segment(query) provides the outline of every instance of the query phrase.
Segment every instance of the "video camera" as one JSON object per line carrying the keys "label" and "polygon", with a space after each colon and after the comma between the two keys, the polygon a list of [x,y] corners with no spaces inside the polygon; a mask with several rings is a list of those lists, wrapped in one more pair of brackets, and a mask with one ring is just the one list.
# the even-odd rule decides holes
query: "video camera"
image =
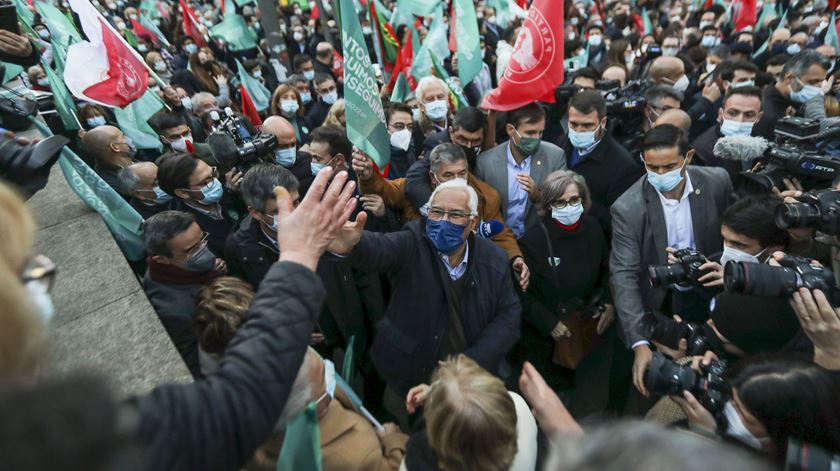
{"label": "video camera", "polygon": [[277,137],[268,133],[259,133],[253,136],[248,132],[241,119],[235,115],[229,107],[224,109],[225,117],[221,117],[217,111],[211,111],[210,116],[212,120],[212,133],[208,138],[208,143],[221,166],[226,169],[235,168],[244,173],[251,167],[261,162],[268,162],[273,161],[273,153],[278,147]]}
{"label": "video camera", "polygon": [[836,288],[832,271],[806,258],[791,256],[786,256],[780,263],[780,267],[765,264],[748,262],[728,262],[724,268],[724,289],[728,292],[748,295],[789,297],[800,288],[818,289],[824,292],[830,303],[834,306],[840,306],[840,289]]}
{"label": "video camera", "polygon": [[689,248],[685,248],[677,251],[673,254],[677,259],[679,263],[658,266],[654,265],[649,266],[649,276],[651,285],[655,287],[677,284],[684,286],[700,286],[698,279],[706,272],[700,270],[700,266],[706,263],[706,259],[701,253]]}
{"label": "video camera", "polygon": [[718,424],[725,424],[724,406],[731,396],[731,388],[723,379],[727,366],[727,362],[719,360],[713,361],[708,365],[700,365],[701,373],[696,372],[688,365],[680,365],[666,358],[662,353],[654,352],[644,374],[643,380],[646,389],[655,395],[673,395],[682,396],[683,391],[689,391],[714,416]]}

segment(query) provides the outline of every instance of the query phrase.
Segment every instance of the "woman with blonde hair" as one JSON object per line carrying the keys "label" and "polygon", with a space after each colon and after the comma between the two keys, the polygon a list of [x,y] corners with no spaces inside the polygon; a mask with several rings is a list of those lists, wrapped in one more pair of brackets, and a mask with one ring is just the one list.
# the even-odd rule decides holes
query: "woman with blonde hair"
{"label": "woman with blonde hair", "polygon": [[199,363],[202,373],[209,374],[215,370],[228,344],[245,320],[247,312],[254,297],[254,291],[248,283],[237,278],[228,276],[216,278],[199,292],[193,326],[199,345]]}
{"label": "woman with blonde hair", "polygon": [[309,140],[310,126],[304,115],[304,106],[299,91],[293,86],[289,84],[282,84],[277,87],[272,96],[270,109],[272,115],[283,117],[291,123],[295,130],[296,137],[298,144],[303,144]]}
{"label": "woman with blonde hair", "polygon": [[323,125],[331,125],[346,129],[345,105],[345,101],[343,98],[338,100],[331,106]]}
{"label": "woman with blonde hair", "polygon": [[21,197],[10,186],[0,183],[0,307],[0,371],[0,378],[29,377],[34,373],[42,349],[44,325],[52,317],[53,307],[48,292],[54,278],[55,266],[44,256],[32,256],[32,244],[34,236],[35,224]]}
{"label": "woman with blonde hair", "polygon": [[462,353],[443,361],[433,375],[431,385],[422,384],[411,389],[406,399],[406,410],[412,415],[420,405],[424,407],[423,416],[425,427],[412,435],[407,445],[405,461],[400,469],[454,471],[464,470],[483,471],[533,471],[536,465],[537,425],[526,402],[518,394],[508,391],[501,380],[478,365],[475,361]]}

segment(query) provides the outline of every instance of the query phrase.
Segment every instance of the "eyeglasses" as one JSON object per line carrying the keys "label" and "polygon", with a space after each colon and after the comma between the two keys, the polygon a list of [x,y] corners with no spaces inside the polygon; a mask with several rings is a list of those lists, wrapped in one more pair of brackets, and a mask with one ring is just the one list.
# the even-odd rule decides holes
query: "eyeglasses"
{"label": "eyeglasses", "polygon": [[569,205],[574,206],[578,206],[582,204],[582,198],[579,196],[573,196],[567,201],[560,199],[553,202],[550,206],[561,209],[565,208]]}
{"label": "eyeglasses", "polygon": [[428,214],[428,219],[435,221],[443,220],[448,214],[448,220],[454,224],[465,225],[471,215],[471,214],[459,210],[447,211],[443,209],[434,207],[429,209]]}
{"label": "eyeglasses", "polygon": [[219,174],[217,167],[213,166],[215,167],[211,167],[211,175],[203,180],[199,183],[194,185],[189,185],[192,186],[198,186],[205,187],[211,185],[216,178],[218,178]]}
{"label": "eyeglasses", "polygon": [[451,136],[453,143],[466,147],[476,147],[480,146],[483,142],[483,138],[475,139],[472,140],[464,138],[461,136],[456,134],[452,134]]}
{"label": "eyeglasses", "polygon": [[54,285],[55,278],[57,271],[55,263],[50,259],[43,255],[35,255],[30,258],[26,264],[21,277],[21,281],[25,284],[32,281],[36,281],[44,285],[47,291],[50,291]]}
{"label": "eyeglasses", "polygon": [[188,260],[196,256],[203,248],[207,246],[208,242],[209,234],[208,232],[203,232],[202,237],[199,242],[190,248],[185,252],[185,259]]}

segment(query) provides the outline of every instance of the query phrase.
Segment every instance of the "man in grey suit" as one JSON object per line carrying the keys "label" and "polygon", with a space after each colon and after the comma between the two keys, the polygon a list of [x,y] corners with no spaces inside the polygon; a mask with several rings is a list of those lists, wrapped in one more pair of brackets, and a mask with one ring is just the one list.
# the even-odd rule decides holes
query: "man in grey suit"
{"label": "man in grey suit", "polygon": [[536,103],[531,103],[508,113],[506,128],[510,140],[478,155],[476,175],[496,189],[501,196],[501,210],[507,224],[519,238],[524,233],[527,226],[537,221],[536,209],[532,203],[539,199],[539,187],[549,174],[557,170],[567,169],[564,151],[555,145],[541,140],[546,124],[545,111]]}
{"label": "man in grey suit", "polygon": [[610,266],[616,308],[624,342],[634,351],[633,380],[635,386],[643,395],[648,396],[643,381],[644,371],[652,356],[649,341],[652,326],[650,310],[670,310],[670,306],[663,306],[667,294],[665,288],[650,286],[647,268],[651,265],[663,265],[668,263],[668,249],[692,248],[706,255],[719,253],[722,249],[722,239],[720,233],[720,218],[732,200],[732,187],[728,174],[722,168],[689,166],[695,151],[689,148],[685,132],[671,125],[660,125],[647,132],[641,144],[647,173],[624,193],[612,206],[613,238]]}

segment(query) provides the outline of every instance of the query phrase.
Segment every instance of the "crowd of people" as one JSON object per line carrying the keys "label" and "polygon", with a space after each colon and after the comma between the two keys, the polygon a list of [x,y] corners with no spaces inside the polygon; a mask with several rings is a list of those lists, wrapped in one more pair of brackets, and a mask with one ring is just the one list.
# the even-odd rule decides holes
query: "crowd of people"
{"label": "crowd of people", "polygon": [[[530,36],[526,2],[472,0],[480,34],[481,71],[471,83],[459,83],[457,53],[441,59],[447,78],[430,70],[409,78],[407,93],[397,97],[387,67],[375,67],[389,137],[390,159],[382,168],[349,140],[341,56],[343,50],[334,2],[280,1],[277,7],[284,47],[270,47],[258,6],[251,2],[196,2],[109,0],[91,2],[153,70],[147,85],[166,105],[146,121],[161,145],[138,149],[111,108],[74,99],[81,130],[68,130],[57,114],[43,114],[53,133],[68,136],[71,148],[143,218],[144,260],[130,262],[162,324],[195,381],[191,384],[158,386],[151,394],[117,402],[99,377],[34,378],[54,311],[48,293],[57,267],[32,251],[34,225],[9,175],[0,187],[0,300],[5,312],[0,338],[0,467],[25,471],[67,462],[67,469],[277,469],[294,468],[300,421],[315,422],[321,467],[326,470],[732,469],[833,469],[840,464],[840,181],[840,67],[836,0],[758,2],[756,24],[740,25],[745,1],[627,0],[565,1],[562,31],[566,72],[550,103],[535,101],[505,112],[480,107]],[[34,14],[34,37],[0,30],[0,60],[27,65],[19,80],[32,90],[51,91],[44,69],[57,60],[48,21]],[[385,30],[402,48],[434,39],[432,17],[397,14],[406,1],[365,0],[393,19],[387,28],[364,7],[358,16],[373,64]],[[259,42],[251,49],[233,50],[228,42],[207,32],[227,15],[240,15]],[[256,121],[245,107],[238,64],[271,95]],[[269,142],[252,152],[231,152],[214,137],[231,135],[245,142]],[[151,20],[167,41],[138,26]],[[67,2],[56,5],[72,18]],[[457,20],[444,14],[444,28]]]}

